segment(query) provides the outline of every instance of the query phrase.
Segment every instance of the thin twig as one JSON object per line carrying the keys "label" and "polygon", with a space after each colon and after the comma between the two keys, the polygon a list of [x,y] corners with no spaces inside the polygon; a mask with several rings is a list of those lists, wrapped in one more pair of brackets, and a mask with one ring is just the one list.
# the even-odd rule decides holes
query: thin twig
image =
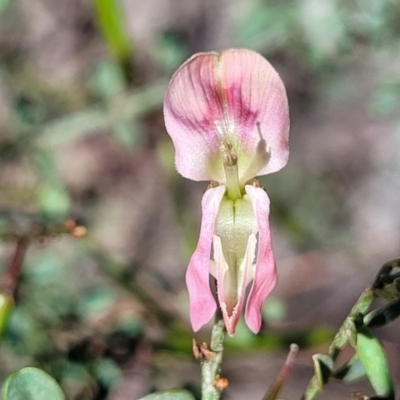
{"label": "thin twig", "polygon": [[5,275],[1,278],[0,283],[0,289],[14,295],[15,290],[17,286],[18,280],[22,266],[23,261],[28,247],[28,241],[24,238],[19,238],[16,242],[16,248],[13,256],[7,268]]}
{"label": "thin twig", "polygon": [[263,398],[263,400],[275,400],[283,384],[287,378],[292,367],[294,363],[295,358],[298,352],[299,348],[297,344],[291,344],[290,349],[285,362],[277,377],[268,390],[267,394]]}

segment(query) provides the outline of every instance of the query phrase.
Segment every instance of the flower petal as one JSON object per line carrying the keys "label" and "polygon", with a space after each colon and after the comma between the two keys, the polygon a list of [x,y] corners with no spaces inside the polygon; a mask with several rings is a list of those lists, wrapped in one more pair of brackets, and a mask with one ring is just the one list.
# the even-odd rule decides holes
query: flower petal
{"label": "flower petal", "polygon": [[[214,255],[217,272],[217,290],[218,298],[222,313],[226,329],[229,335],[233,336],[235,331],[236,326],[242,310],[245,296],[245,292],[248,281],[247,279],[248,271],[252,269],[252,264],[255,252],[257,240],[255,234],[250,234],[248,238],[246,250],[244,257],[238,269],[234,271],[230,270],[223,253],[221,240],[218,236],[214,235]],[[230,288],[231,283],[229,273],[237,274],[233,279],[237,283],[237,288]],[[234,295],[234,299],[229,298],[232,294],[230,289],[238,293]]]}
{"label": "flower petal", "polygon": [[261,55],[250,50],[232,49],[219,54],[215,53],[199,53],[183,64],[173,77],[167,91],[164,103],[164,113],[166,128],[172,139],[176,150],[176,169],[184,176],[193,180],[213,180],[225,183],[222,144],[226,141],[225,145],[232,146],[237,158],[240,179],[242,183],[260,174],[266,174],[279,170],[288,162],[288,133],[289,125],[287,97],[283,83],[274,69]]}
{"label": "flower petal", "polygon": [[204,194],[202,200],[202,217],[200,235],[197,247],[190,260],[186,275],[186,282],[188,289],[190,301],[190,319],[194,331],[197,331],[211,319],[216,310],[216,303],[211,291],[209,283],[209,268],[211,248],[215,221],[221,200],[225,192],[225,186],[220,186],[208,189]]}
{"label": "flower petal", "polygon": [[269,223],[269,199],[267,193],[261,188],[255,187],[250,185],[246,185],[245,190],[252,204],[255,215],[256,215],[259,233],[258,242],[258,248],[254,278],[249,295],[247,300],[245,316],[246,323],[251,330],[255,333],[259,332],[261,325],[261,310],[263,303],[272,290],[275,286],[277,281],[277,275],[275,262],[272,247]]}
{"label": "flower petal", "polygon": [[[268,174],[279,170],[285,166],[289,155],[288,142],[289,124],[288,103],[284,85],[278,74],[269,62],[257,53],[249,50],[241,49],[237,50],[229,50],[222,53],[219,60],[219,65],[222,94],[227,109],[233,120],[234,125],[238,128],[243,155],[242,162],[239,166],[239,174],[243,183],[256,176]],[[265,160],[265,150],[268,154]]]}
{"label": "flower petal", "polygon": [[166,128],[174,143],[176,167],[179,173],[185,177],[194,180],[213,180],[219,182],[224,182],[224,173],[220,151],[220,141],[216,130],[215,121],[220,120],[223,114],[223,104],[217,92],[217,83],[215,73],[218,61],[218,53],[199,53],[193,56],[180,67],[174,75],[167,90],[164,102],[164,115]]}

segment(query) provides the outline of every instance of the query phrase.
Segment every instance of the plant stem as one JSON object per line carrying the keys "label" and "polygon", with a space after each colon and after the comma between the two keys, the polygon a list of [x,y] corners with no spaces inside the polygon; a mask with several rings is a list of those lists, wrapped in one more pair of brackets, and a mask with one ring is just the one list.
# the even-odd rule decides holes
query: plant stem
{"label": "plant stem", "polygon": [[19,238],[16,242],[16,246],[14,254],[7,268],[5,275],[1,278],[0,283],[0,290],[9,292],[13,296],[17,285],[20,272],[27,248],[28,248],[28,241],[23,238]]}
{"label": "plant stem", "polygon": [[290,344],[290,350],[288,354],[285,362],[282,368],[277,377],[273,382],[269,388],[267,392],[263,398],[263,400],[275,400],[277,397],[284,383],[287,378],[292,367],[294,363],[295,358],[298,352],[299,348],[297,344]]}
{"label": "plant stem", "polygon": [[226,332],[224,323],[221,318],[217,318],[212,330],[210,348],[210,352],[206,354],[203,352],[205,356],[201,361],[202,389],[202,400],[216,400],[220,399],[221,392],[222,388],[215,384],[218,382],[223,355],[225,334]]}
{"label": "plant stem", "polygon": [[[370,285],[363,292],[339,329],[334,338],[329,348],[329,355],[333,362],[336,360],[341,350],[346,346],[348,342],[354,340],[351,335],[355,335],[353,328],[354,324],[354,320],[358,315],[366,313],[375,297],[374,291],[372,289]],[[318,375],[316,370],[311,379],[301,400],[313,400],[323,388],[323,384],[320,377]]]}

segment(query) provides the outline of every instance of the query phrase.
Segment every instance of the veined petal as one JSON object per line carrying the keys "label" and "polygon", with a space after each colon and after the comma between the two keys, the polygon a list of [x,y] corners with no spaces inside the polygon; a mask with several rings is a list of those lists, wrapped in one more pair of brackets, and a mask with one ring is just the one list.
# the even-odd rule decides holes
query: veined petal
{"label": "veined petal", "polygon": [[221,91],[226,107],[240,138],[241,152],[238,156],[239,164],[239,175],[243,183],[256,176],[268,174],[279,170],[286,165],[289,154],[288,142],[289,124],[288,102],[284,85],[278,74],[269,62],[256,52],[238,49],[225,51],[220,55],[219,64]]}
{"label": "veined petal", "polygon": [[275,286],[277,281],[277,275],[275,262],[272,247],[269,223],[269,199],[266,192],[261,188],[255,187],[250,185],[246,185],[245,190],[251,202],[257,220],[258,228],[258,249],[256,261],[255,273],[253,281],[246,305],[245,319],[248,326],[254,333],[258,333],[261,326],[261,310],[263,303],[272,290]]}
{"label": "veined petal", "polygon": [[223,113],[223,104],[217,90],[216,70],[218,59],[218,53],[198,53],[185,62],[177,71],[172,78],[166,93],[164,104],[164,116],[166,128],[174,143],[176,168],[180,174],[187,178],[198,181],[205,180],[211,180],[224,183],[224,172],[220,148],[221,142],[216,129],[215,121],[221,120]]}
{"label": "veined petal", "polygon": [[176,150],[176,169],[184,176],[193,180],[213,180],[225,184],[225,177],[223,165],[224,149],[231,149],[237,160],[240,182],[244,183],[257,175],[267,174],[279,170],[288,162],[288,133],[289,125],[287,97],[283,83],[274,69],[261,55],[249,50],[235,49],[220,53],[199,53],[182,65],[172,78],[164,102],[164,113],[166,128],[172,139]]}
{"label": "veined petal", "polygon": [[211,319],[216,310],[216,303],[211,291],[209,284],[209,268],[211,248],[215,222],[220,204],[225,191],[225,186],[220,186],[208,189],[204,194],[202,200],[202,219],[199,240],[196,249],[191,258],[186,275],[186,282],[188,289],[190,301],[190,319],[194,331],[197,331]]}

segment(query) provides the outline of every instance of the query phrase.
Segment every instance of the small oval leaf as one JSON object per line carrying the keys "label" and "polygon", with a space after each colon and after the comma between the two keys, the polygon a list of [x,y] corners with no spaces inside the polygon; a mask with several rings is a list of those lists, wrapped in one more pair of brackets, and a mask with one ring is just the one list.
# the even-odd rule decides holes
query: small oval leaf
{"label": "small oval leaf", "polygon": [[55,379],[40,369],[32,367],[26,367],[10,375],[2,386],[1,393],[1,400],[46,400],[50,399],[55,400],[65,400],[65,396],[55,380]]}
{"label": "small oval leaf", "polygon": [[185,390],[168,390],[170,391],[159,392],[148,395],[139,399],[140,400],[195,400],[192,394],[189,392]]}
{"label": "small oval leaf", "polygon": [[357,334],[356,352],[364,368],[366,374],[377,395],[384,396],[394,399],[394,392],[392,380],[391,380],[389,368],[384,351],[378,340],[370,332],[364,328],[361,328]]}

